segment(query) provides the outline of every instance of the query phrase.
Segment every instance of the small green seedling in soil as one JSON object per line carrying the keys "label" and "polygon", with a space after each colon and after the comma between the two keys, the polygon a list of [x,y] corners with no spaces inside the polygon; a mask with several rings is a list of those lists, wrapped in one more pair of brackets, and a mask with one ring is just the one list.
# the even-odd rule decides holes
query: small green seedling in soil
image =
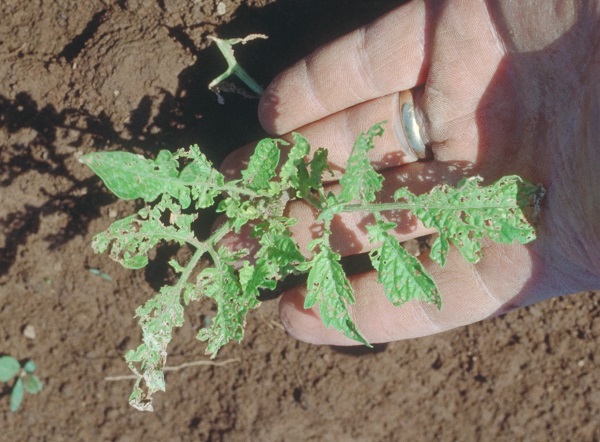
{"label": "small green seedling in soil", "polygon": [[[165,389],[164,368],[173,328],[183,325],[184,308],[204,297],[211,298],[217,306],[216,315],[198,332],[198,339],[207,342],[206,352],[214,357],[229,340],[241,341],[248,312],[259,306],[259,292],[264,289],[274,289],[280,280],[291,274],[308,274],[305,308],[317,307],[324,324],[365,345],[370,345],[352,320],[349,308],[355,301],[353,290],[331,241],[332,221],[337,214],[358,211],[373,215],[374,220],[366,229],[374,246],[370,258],[385,293],[394,307],[410,301],[426,302],[441,307],[442,299],[435,282],[418,259],[406,252],[392,233],[396,225],[384,216],[392,211],[408,211],[428,228],[436,228],[438,235],[431,249],[430,257],[441,266],[445,264],[450,245],[454,245],[468,262],[475,263],[481,258],[483,236],[500,243],[527,243],[535,239],[535,229],[528,221],[540,189],[516,176],[508,176],[484,186],[480,177],[463,178],[455,187],[445,183],[435,187],[427,194],[417,196],[405,188],[397,189],[392,202],[377,202],[384,178],[369,162],[368,153],[384,130],[379,123],[357,138],[339,183],[341,190],[335,195],[323,186],[323,175],[331,172],[327,160],[327,150],[319,147],[310,158],[309,141],[294,133],[292,146],[280,139],[265,139],[259,142],[240,179],[227,180],[207,159],[196,145],[172,153],[163,149],[154,160],[126,152],[89,153],[81,161],[92,169],[115,195],[126,200],[143,199],[147,205],[136,213],[113,223],[106,231],[95,236],[93,246],[96,252],[105,252],[129,269],[141,269],[149,263],[148,253],[162,240],[191,248],[191,257],[184,262],[171,260],[170,265],[179,277],[175,284],[162,287],[157,295],[136,310],[144,342],[124,356],[137,379],[129,402],[140,410],[152,410],[151,397],[154,392]],[[302,254],[289,229],[298,221],[285,215],[286,204],[295,200],[305,200],[319,213],[320,233]],[[194,223],[202,211],[213,207],[227,219],[207,238],[199,238],[194,231]],[[246,249],[232,250],[220,245],[221,240],[230,233],[238,233],[246,225],[252,226],[252,235],[258,243],[258,250],[253,253]],[[200,265],[205,256],[213,263],[209,266]]]}
{"label": "small green seedling in soil", "polygon": [[42,384],[38,377],[34,373],[36,369],[35,361],[29,360],[22,366],[17,359],[10,356],[2,356],[0,359],[0,382],[8,383],[14,378],[16,378],[12,387],[10,398],[10,410],[15,413],[19,408],[23,400],[25,392],[32,394],[38,394],[42,389]]}

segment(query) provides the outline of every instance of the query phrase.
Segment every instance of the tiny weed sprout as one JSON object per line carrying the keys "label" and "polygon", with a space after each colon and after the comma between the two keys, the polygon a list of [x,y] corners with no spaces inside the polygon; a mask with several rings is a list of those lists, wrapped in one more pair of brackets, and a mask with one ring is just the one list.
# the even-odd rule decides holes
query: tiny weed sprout
{"label": "tiny weed sprout", "polygon": [[[418,259],[406,252],[392,233],[397,224],[387,221],[384,213],[391,211],[409,211],[427,227],[438,231],[429,256],[442,267],[445,263],[450,244],[454,245],[469,263],[477,263],[481,256],[483,236],[500,243],[527,243],[535,239],[535,230],[530,221],[540,189],[516,176],[508,176],[484,186],[480,177],[463,178],[455,187],[445,184],[433,188],[428,194],[416,195],[405,188],[397,189],[392,202],[380,203],[376,200],[385,179],[369,163],[368,154],[383,131],[382,124],[378,124],[359,136],[349,156],[346,168],[339,182],[341,190],[336,194],[327,191],[323,184],[323,175],[330,172],[326,149],[319,148],[311,157],[309,141],[295,133],[291,145],[280,139],[264,139],[258,143],[240,179],[228,180],[210,163],[196,145],[172,153],[163,149],[154,160],[125,152],[103,152],[84,155],[81,160],[96,173],[116,196],[125,200],[142,199],[147,204],[136,213],[115,222],[104,232],[94,236],[93,247],[97,253],[105,252],[129,269],[141,269],[149,263],[148,253],[162,240],[192,249],[191,256],[184,262],[173,260],[169,263],[178,277],[174,284],[162,287],[159,292],[136,310],[144,339],[137,349],[128,351],[124,358],[137,378],[129,403],[141,410],[151,410],[152,393],[165,390],[164,369],[173,329],[184,324],[184,308],[204,297],[211,298],[217,307],[216,314],[199,330],[198,339],[206,342],[206,352],[214,357],[227,342],[242,340],[247,313],[260,305],[259,294],[263,289],[274,289],[280,280],[291,274],[307,274],[307,292],[304,308],[317,307],[324,324],[365,345],[370,345],[355,324],[348,310],[355,300],[353,290],[331,241],[332,221],[337,214],[358,211],[373,215],[373,222],[366,227],[374,248],[369,255],[386,295],[395,307],[409,301],[428,302],[441,308],[442,299],[435,282]],[[319,214],[320,234],[303,254],[288,228],[298,221],[284,214],[288,202],[301,199],[312,205]],[[258,242],[257,251],[233,250],[220,246],[220,241],[230,233],[239,233],[243,226],[252,226],[252,235]],[[224,223],[206,238],[197,236],[193,224],[202,211],[211,207],[226,217]],[[200,265],[206,257],[212,265]]]}
{"label": "tiny weed sprout", "polygon": [[16,378],[12,386],[10,397],[10,410],[15,413],[19,408],[23,400],[25,392],[32,394],[38,394],[42,389],[42,384],[38,377],[34,373],[37,367],[31,359],[21,366],[18,360],[10,356],[2,356],[0,359],[0,382],[8,383],[14,378]]}

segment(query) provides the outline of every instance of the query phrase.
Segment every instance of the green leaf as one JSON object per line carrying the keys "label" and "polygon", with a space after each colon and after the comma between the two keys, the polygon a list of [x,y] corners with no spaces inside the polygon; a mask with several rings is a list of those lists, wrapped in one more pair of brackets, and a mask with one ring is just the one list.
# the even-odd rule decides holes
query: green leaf
{"label": "green leaf", "polygon": [[135,408],[140,411],[153,411],[153,409],[151,400],[147,399],[141,386],[143,379],[144,378],[138,377],[130,395],[128,399],[129,404]]}
{"label": "green leaf", "polygon": [[429,194],[415,196],[406,189],[399,189],[393,197],[397,200],[404,200],[414,207],[413,212],[423,223],[426,227],[432,227],[438,230],[439,236],[432,246],[430,257],[441,266],[445,264],[450,242],[456,246],[468,262],[475,263],[480,259],[482,238],[485,234],[494,241],[507,244],[514,243],[525,244],[535,239],[535,229],[528,221],[523,208],[529,206],[528,199],[537,194],[538,188],[515,176],[507,176],[488,186],[478,186],[482,179],[478,177],[467,178],[460,181],[456,188],[446,185],[435,187]]}
{"label": "green leaf", "polygon": [[183,307],[181,303],[181,289],[177,286],[163,286],[158,294],[136,309],[136,315],[142,330],[143,342],[137,349],[128,351],[125,356],[126,361],[131,369],[137,374],[136,362],[140,367],[145,390],[148,391],[143,395],[134,395],[140,402],[130,402],[132,406],[142,410],[149,405],[145,402],[157,391],[165,391],[165,385],[163,368],[166,361],[167,347],[172,338],[173,328],[183,325]]}
{"label": "green leaf", "polygon": [[[192,198],[197,201],[197,208],[207,207],[211,205],[223,186],[223,176],[213,168],[204,155],[200,153],[196,145],[190,147],[189,153],[181,149],[175,156],[170,152],[166,150],[161,150],[155,160],[146,159],[138,155],[126,152],[103,152],[91,153],[83,156],[81,161],[93,170],[104,182],[107,187],[117,196],[122,199],[129,200],[140,198],[148,202],[154,201],[162,194],[170,195],[174,199],[185,209],[191,204]],[[192,160],[179,175],[179,158],[186,158]]]}
{"label": "green leaf", "polygon": [[256,206],[248,201],[244,201],[237,195],[231,195],[220,202],[217,207],[216,211],[220,213],[224,213],[230,221],[234,231],[237,232],[246,224],[251,220],[255,219],[260,216],[260,213]]}
{"label": "green leaf", "polygon": [[[104,182],[107,187],[117,196],[122,199],[129,200],[141,198],[147,201],[152,201],[165,191],[172,179],[177,177],[177,163],[169,151],[161,151],[155,160],[146,159],[139,155],[127,152],[100,152],[87,154],[82,157],[81,161],[93,170]],[[178,195],[180,190],[178,187],[174,193]]]}
{"label": "green leaf", "polygon": [[34,373],[37,368],[37,367],[36,363],[32,360],[28,360],[24,365],[23,368],[25,371],[26,372],[30,374]]}
{"label": "green leaf", "polygon": [[258,260],[254,265],[250,265],[248,261],[245,261],[243,266],[239,271],[239,279],[242,290],[244,294],[255,297],[259,297],[259,289],[274,289],[276,285],[276,281],[270,278],[275,274],[275,270],[266,260]]}
{"label": "green leaf", "polygon": [[20,376],[16,381],[13,387],[10,398],[10,411],[15,413],[19,409],[23,399],[24,395],[24,391],[23,382]]}
{"label": "green leaf", "polygon": [[273,139],[263,139],[258,143],[246,169],[242,171],[243,182],[251,189],[258,191],[268,189],[270,180],[275,176],[275,171],[279,161],[280,155],[280,151],[278,147],[279,140]]}
{"label": "green leaf", "polygon": [[198,339],[202,341],[208,341],[206,352],[214,357],[220,348],[231,340],[239,341],[243,338],[246,316],[250,309],[257,307],[259,303],[253,293],[244,293],[232,265],[221,263],[214,267],[205,268],[200,274],[198,283],[203,287],[204,295],[213,299],[217,305],[217,313],[214,317],[209,328],[202,329],[198,334]]}
{"label": "green leaf", "polygon": [[370,345],[356,327],[350,315],[348,306],[355,302],[352,288],[339,261],[340,256],[332,251],[328,245],[322,242],[319,245],[320,250],[304,268],[310,268],[307,283],[307,293],[304,304],[305,309],[311,308],[318,303],[322,321],[326,327],[332,327],[350,338],[366,345]]}
{"label": "green leaf", "polygon": [[2,356],[0,359],[0,382],[7,382],[19,373],[21,368],[19,361],[14,358],[10,356]]}
{"label": "green leaf", "polygon": [[[178,178],[190,188],[191,197],[195,202],[196,209],[206,208],[212,206],[216,197],[220,194],[225,185],[223,175],[216,170],[201,151],[197,145],[191,145],[188,151],[182,150],[178,150],[178,156],[184,158],[190,159],[192,161],[184,167]],[[182,204],[183,208],[187,207]]]}
{"label": "green leaf", "polygon": [[378,124],[370,128],[366,134],[361,133],[355,143],[351,153],[345,170],[340,182],[342,189],[338,198],[342,202],[348,202],[358,199],[362,201],[371,202],[375,200],[375,194],[380,191],[382,187],[383,177],[375,171],[369,160],[367,152],[374,148],[374,137],[382,135],[383,131],[381,124]]}
{"label": "green leaf", "polygon": [[313,155],[313,157],[309,163],[309,188],[318,191],[323,188],[323,175],[325,171],[329,171],[333,177],[333,173],[328,163],[328,153],[327,149],[323,148],[318,148]]}
{"label": "green leaf", "polygon": [[41,382],[37,376],[30,374],[28,374],[23,377],[23,384],[25,391],[31,394],[36,394],[41,391],[43,386]]}
{"label": "green leaf", "polygon": [[[165,196],[154,207],[141,209],[138,213],[115,222],[105,231],[95,236],[92,245],[95,251],[100,253],[110,249],[110,257],[130,269],[137,269],[145,267],[148,262],[148,254],[160,241],[173,241],[181,245],[194,239],[191,225],[197,216],[182,214],[179,206],[169,198]],[[165,214],[169,214],[169,221],[168,225],[163,219]]]}
{"label": "green leaf", "polygon": [[282,188],[292,187],[299,191],[300,195],[302,195],[307,187],[306,188],[306,183],[309,177],[307,166],[304,159],[309,154],[310,146],[307,140],[299,134],[295,133],[291,133],[295,143],[290,150],[287,158],[281,169],[279,176]]}
{"label": "green leaf", "polygon": [[396,225],[385,224],[380,222],[374,225],[367,226],[372,242],[383,241],[379,247],[371,251],[369,255],[374,268],[378,273],[378,280],[383,286],[384,292],[393,305],[399,306],[406,302],[414,299],[434,304],[441,309],[441,297],[437,285],[417,258],[411,255],[399,244],[398,240],[386,231]]}
{"label": "green leaf", "polygon": [[273,230],[268,230],[264,231],[260,238],[261,247],[256,254],[257,260],[253,266],[247,261],[244,262],[244,266],[239,270],[239,278],[242,289],[247,296],[259,297],[259,289],[267,289],[272,290],[276,288],[276,282],[294,271],[300,263],[305,261],[296,244],[290,237],[288,231],[280,232],[278,228],[273,226],[277,222],[273,222],[268,226]]}
{"label": "green leaf", "polygon": [[252,236],[260,238],[259,242],[261,247],[256,254],[258,261],[263,261],[273,268],[271,277],[278,279],[282,278],[293,272],[299,264],[305,261],[304,257],[301,253],[296,242],[292,239],[292,235],[288,228],[296,223],[296,219],[280,217],[281,218],[273,218],[268,221],[256,226]]}

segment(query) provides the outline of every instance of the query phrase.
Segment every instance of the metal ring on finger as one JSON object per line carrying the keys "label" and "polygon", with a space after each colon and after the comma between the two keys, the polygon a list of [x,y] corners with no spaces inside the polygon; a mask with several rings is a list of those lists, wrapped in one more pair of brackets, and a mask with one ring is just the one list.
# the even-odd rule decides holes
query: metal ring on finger
{"label": "metal ring on finger", "polygon": [[418,158],[422,159],[427,157],[427,147],[421,136],[420,129],[415,117],[413,95],[411,90],[406,90],[401,92],[400,93],[400,115],[402,128],[407,141],[410,148]]}

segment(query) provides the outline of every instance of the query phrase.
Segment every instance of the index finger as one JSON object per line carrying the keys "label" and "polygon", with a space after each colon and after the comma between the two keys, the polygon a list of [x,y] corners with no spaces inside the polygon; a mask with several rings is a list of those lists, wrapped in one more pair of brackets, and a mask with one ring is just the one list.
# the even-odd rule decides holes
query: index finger
{"label": "index finger", "polygon": [[277,76],[262,95],[259,107],[259,118],[265,130],[273,134],[282,134],[362,102],[411,88],[424,82],[426,67],[425,56],[425,5],[423,0],[417,0],[404,5],[392,11],[370,24],[346,35],[319,49],[309,56],[301,60]]}

